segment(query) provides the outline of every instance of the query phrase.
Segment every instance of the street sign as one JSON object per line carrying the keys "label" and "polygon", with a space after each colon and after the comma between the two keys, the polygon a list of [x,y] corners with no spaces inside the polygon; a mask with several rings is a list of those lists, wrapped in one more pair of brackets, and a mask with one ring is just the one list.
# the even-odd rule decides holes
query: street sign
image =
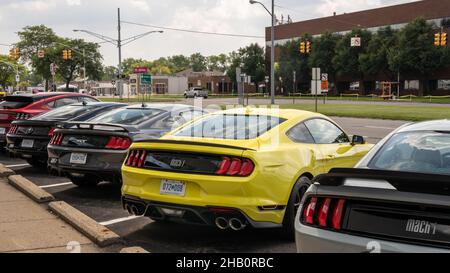
{"label": "street sign", "polygon": [[141,77],[141,84],[146,85],[150,85],[152,81],[151,75],[147,74],[142,74]]}
{"label": "street sign", "polygon": [[21,82],[20,81],[20,75],[18,74],[16,74],[16,78],[15,78],[17,83]]}
{"label": "street sign", "polygon": [[321,78],[321,69],[319,68],[313,68],[312,71],[312,80],[314,80],[319,81]]}
{"label": "street sign", "polygon": [[42,59],[43,58],[45,57],[45,51],[43,50],[38,50],[38,58]]}
{"label": "street sign", "polygon": [[351,39],[351,47],[360,47],[361,45],[361,38],[359,37],[354,37],[352,38]]}
{"label": "street sign", "polygon": [[326,73],[322,73],[321,76],[321,81],[328,81],[328,74]]}
{"label": "street sign", "polygon": [[137,68],[133,68],[135,69],[133,70],[135,74],[147,74],[148,72],[148,68],[146,67],[135,67]]}
{"label": "street sign", "polygon": [[50,66],[50,71],[52,76],[55,76],[56,74],[56,70],[57,72],[58,67],[55,63],[51,63]]}
{"label": "street sign", "polygon": [[116,81],[114,80],[112,80],[111,83],[114,87],[116,85]]}

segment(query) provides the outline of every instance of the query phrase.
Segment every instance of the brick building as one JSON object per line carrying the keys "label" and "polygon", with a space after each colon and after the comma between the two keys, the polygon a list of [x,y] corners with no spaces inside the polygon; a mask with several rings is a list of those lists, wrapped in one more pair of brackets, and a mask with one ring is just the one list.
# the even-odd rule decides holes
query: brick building
{"label": "brick building", "polygon": [[[415,19],[420,17],[424,18],[429,22],[443,27],[445,32],[450,33],[449,24],[443,24],[444,21],[450,22],[450,0],[424,0],[409,3],[356,12],[331,16],[327,17],[276,26],[275,31],[275,42],[276,46],[282,45],[293,39],[298,39],[305,34],[310,34],[314,36],[319,36],[326,32],[345,34],[356,28],[362,28],[374,32],[383,27],[391,26],[392,28],[397,30],[402,28]],[[424,90],[424,84],[428,84],[429,89],[433,90],[433,95],[450,95],[450,63],[448,68],[432,73],[426,81],[420,80],[418,75],[400,75],[400,89],[403,94],[415,94],[422,95]],[[376,75],[364,79],[361,85],[363,90],[356,90],[363,94],[375,93],[379,92],[378,86],[380,81],[393,81],[384,75]],[[337,85],[342,92],[350,90],[350,86],[355,86],[355,82],[360,79],[348,77],[344,78],[337,78]],[[270,46],[271,37],[270,26],[266,30],[266,55],[267,67],[270,67]],[[276,48],[276,59],[279,54],[279,49]]]}

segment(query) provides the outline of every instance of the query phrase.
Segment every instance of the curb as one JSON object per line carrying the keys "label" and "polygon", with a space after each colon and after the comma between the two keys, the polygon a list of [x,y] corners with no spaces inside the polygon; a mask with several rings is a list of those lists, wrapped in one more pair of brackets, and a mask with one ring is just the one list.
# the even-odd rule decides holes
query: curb
{"label": "curb", "polygon": [[10,176],[15,174],[15,172],[8,168],[7,168],[2,164],[0,164],[0,178],[6,178]]}
{"label": "curb", "polygon": [[49,205],[50,210],[57,214],[57,215],[77,229],[79,231],[96,243],[98,246],[103,247],[109,246],[118,243],[122,243],[120,236],[113,232],[109,229],[101,225],[94,220],[73,207],[65,202],[51,202]]}
{"label": "curb", "polygon": [[124,248],[119,252],[122,254],[146,254],[151,253],[140,247],[127,247],[129,248]]}
{"label": "curb", "polygon": [[43,203],[47,203],[55,200],[54,196],[43,190],[27,179],[20,175],[12,175],[8,177],[9,184],[10,184],[25,194],[38,203],[42,204]]}

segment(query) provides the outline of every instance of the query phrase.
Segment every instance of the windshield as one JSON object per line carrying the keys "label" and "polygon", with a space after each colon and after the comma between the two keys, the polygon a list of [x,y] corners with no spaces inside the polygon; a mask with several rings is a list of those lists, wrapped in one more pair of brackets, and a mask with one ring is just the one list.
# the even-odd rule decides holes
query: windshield
{"label": "windshield", "polygon": [[246,115],[224,115],[220,114],[207,117],[198,121],[175,133],[175,136],[208,138],[231,139],[235,140],[250,139],[256,138],[274,128],[286,120],[276,117],[268,116]]}
{"label": "windshield", "polygon": [[32,99],[28,97],[15,96],[5,97],[4,101],[0,102],[0,109],[19,109],[27,106],[33,103],[33,99]]}
{"label": "windshield", "polygon": [[153,116],[161,114],[163,110],[143,108],[141,109],[119,109],[97,117],[91,120],[90,122],[95,123],[117,124],[122,125],[139,125],[144,122],[152,118]]}
{"label": "windshield", "polygon": [[416,132],[400,133],[393,136],[380,150],[368,166],[375,169],[412,172],[421,173],[450,175],[450,133],[438,132],[425,132]]}
{"label": "windshield", "polygon": [[70,106],[65,106],[48,112],[31,119],[32,120],[39,120],[43,121],[56,120],[69,120],[74,118],[80,115],[85,114],[91,111],[97,107],[98,106],[90,105],[85,106],[77,105],[68,105]]}

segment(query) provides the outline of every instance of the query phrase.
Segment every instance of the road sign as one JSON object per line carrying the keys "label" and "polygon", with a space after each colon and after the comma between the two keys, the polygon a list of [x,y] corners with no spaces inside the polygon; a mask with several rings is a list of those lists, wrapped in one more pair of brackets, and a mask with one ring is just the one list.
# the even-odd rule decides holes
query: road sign
{"label": "road sign", "polygon": [[321,76],[321,81],[328,81],[328,74],[326,73],[322,73]]}
{"label": "road sign", "polygon": [[146,67],[135,67],[137,68],[133,68],[135,69],[133,70],[135,74],[147,74],[148,72],[148,68]]}
{"label": "road sign", "polygon": [[114,87],[116,85],[116,81],[114,80],[112,80],[111,83]]}
{"label": "road sign", "polygon": [[359,37],[354,37],[352,38],[351,39],[351,47],[360,47],[361,45],[361,38]]}
{"label": "road sign", "polygon": [[142,74],[141,77],[141,84],[146,85],[150,85],[152,81],[151,75],[147,74]]}
{"label": "road sign", "polygon": [[56,74],[56,70],[57,72],[58,67],[55,63],[51,63],[50,66],[50,71],[52,76],[55,76]]}
{"label": "road sign", "polygon": [[16,74],[16,78],[15,78],[17,83],[21,82],[20,81],[20,75],[18,74]]}
{"label": "road sign", "polygon": [[42,59],[43,58],[45,57],[45,51],[43,50],[38,50],[38,58]]}
{"label": "road sign", "polygon": [[319,68],[313,68],[312,71],[312,80],[314,80],[319,81],[321,78],[321,69]]}

